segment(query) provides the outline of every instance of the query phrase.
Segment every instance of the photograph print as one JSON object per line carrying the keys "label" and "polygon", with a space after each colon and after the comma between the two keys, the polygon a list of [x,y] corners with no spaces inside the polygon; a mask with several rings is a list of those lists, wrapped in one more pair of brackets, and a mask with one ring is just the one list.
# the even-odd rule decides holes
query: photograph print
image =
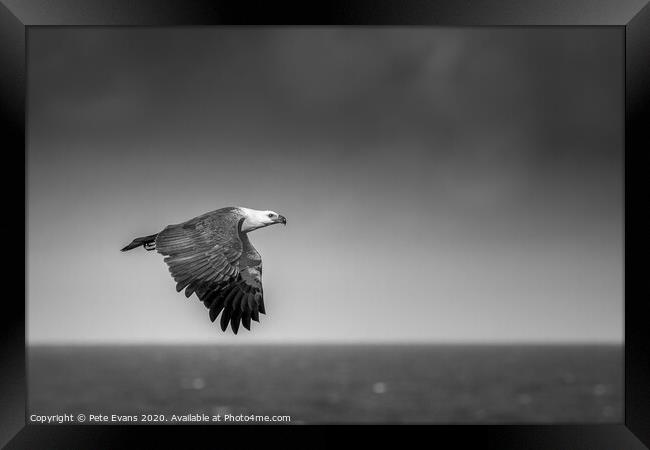
{"label": "photograph print", "polygon": [[27,32],[27,415],[29,423],[142,424],[509,424],[620,423],[623,419],[623,265],[624,33],[620,28],[286,27],[222,27],[170,28],[36,27]]}

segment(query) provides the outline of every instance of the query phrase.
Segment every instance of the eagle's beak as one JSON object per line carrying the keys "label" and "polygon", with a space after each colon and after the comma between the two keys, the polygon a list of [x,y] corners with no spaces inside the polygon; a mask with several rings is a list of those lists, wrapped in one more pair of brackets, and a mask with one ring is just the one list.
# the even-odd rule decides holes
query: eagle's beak
{"label": "eagle's beak", "polygon": [[281,223],[286,226],[287,220],[284,216],[281,215],[280,214],[276,220],[275,219],[276,223]]}

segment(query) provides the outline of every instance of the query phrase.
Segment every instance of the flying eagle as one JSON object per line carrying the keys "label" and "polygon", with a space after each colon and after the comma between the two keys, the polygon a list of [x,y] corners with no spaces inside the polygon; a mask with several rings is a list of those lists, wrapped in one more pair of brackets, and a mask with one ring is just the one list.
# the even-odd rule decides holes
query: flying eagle
{"label": "flying eagle", "polygon": [[249,241],[248,233],[256,229],[279,223],[286,225],[286,218],[272,211],[263,211],[240,207],[226,207],[199,216],[182,223],[168,226],[156,234],[137,238],[120,250],[125,251],[142,246],[148,251],[155,250],[162,254],[176,283],[177,293],[185,289],[185,295],[189,298],[194,292],[209,310],[209,317],[213,323],[221,312],[220,326],[225,332],[229,324],[236,335],[241,322],[246,329],[250,330],[251,320],[259,321],[259,313],[265,314],[262,283],[262,265],[261,256]]}

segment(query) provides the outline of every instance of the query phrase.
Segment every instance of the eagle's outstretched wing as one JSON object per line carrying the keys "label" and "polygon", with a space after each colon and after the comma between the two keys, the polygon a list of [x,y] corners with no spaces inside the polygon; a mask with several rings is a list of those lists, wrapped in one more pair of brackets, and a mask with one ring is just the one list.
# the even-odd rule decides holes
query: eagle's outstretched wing
{"label": "eagle's outstretched wing", "polygon": [[241,322],[249,331],[251,320],[259,321],[259,313],[265,313],[261,280],[262,266],[261,258],[248,239],[247,235],[240,232],[241,219],[237,214],[225,212],[219,214],[209,213],[181,224],[168,226],[156,236],[156,250],[166,256],[164,260],[177,284],[176,288],[178,292],[184,289],[187,297],[195,293],[209,310],[210,320],[214,321],[221,312],[220,326],[224,332],[229,324],[236,335]]}

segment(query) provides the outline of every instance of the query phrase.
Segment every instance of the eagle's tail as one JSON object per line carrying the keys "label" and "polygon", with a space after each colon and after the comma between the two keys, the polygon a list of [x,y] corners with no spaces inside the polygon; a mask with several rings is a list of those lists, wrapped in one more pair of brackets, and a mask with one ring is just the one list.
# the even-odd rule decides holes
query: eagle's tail
{"label": "eagle's tail", "polygon": [[157,232],[156,234],[151,235],[134,239],[130,244],[121,249],[121,251],[126,251],[142,246],[147,250],[155,250],[155,240],[157,236]]}

